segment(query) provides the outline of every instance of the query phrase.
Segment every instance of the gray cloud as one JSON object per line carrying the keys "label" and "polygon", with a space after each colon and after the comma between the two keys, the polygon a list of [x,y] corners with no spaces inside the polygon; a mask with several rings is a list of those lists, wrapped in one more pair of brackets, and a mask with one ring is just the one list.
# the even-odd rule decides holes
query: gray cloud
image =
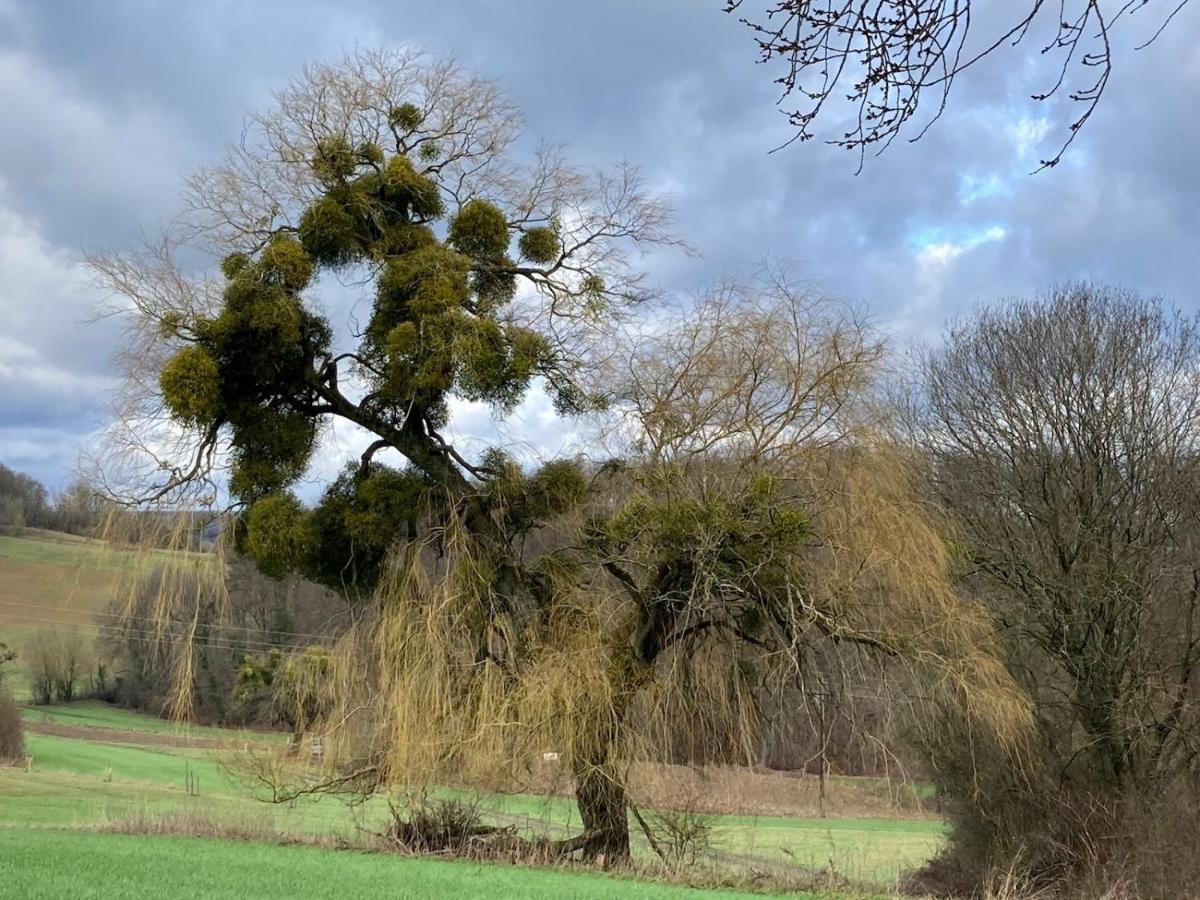
{"label": "gray cloud", "polygon": [[[242,119],[306,60],[328,58],[359,44],[409,44],[459,56],[467,66],[497,79],[527,111],[530,132],[564,144],[579,162],[631,159],[678,202],[680,230],[702,255],[665,254],[648,261],[655,278],[668,288],[693,289],[731,269],[766,256],[795,259],[828,290],[866,303],[900,340],[934,336],[947,318],[994,297],[1026,292],[1063,278],[1094,277],[1162,294],[1195,312],[1193,247],[1200,224],[1200,179],[1194,163],[1200,144],[1200,51],[1195,44],[1200,8],[1191,3],[1151,50],[1132,52],[1150,19],[1119,35],[1114,79],[1104,102],[1060,168],[1030,177],[1039,157],[1053,151],[1073,113],[1065,101],[1035,104],[1027,97],[1046,86],[1048,70],[1036,62],[1036,37],[1020,51],[989,59],[958,83],[947,115],[917,144],[899,142],[856,177],[854,156],[816,142],[767,153],[790,135],[776,108],[770,70],[755,64],[751,37],[712,0],[579,4],[456,2],[452,4],[291,2],[179,4],[36,2],[0,2],[0,183],[0,458],[52,481],[62,480],[77,443],[99,423],[112,333],[80,324],[94,301],[73,262],[83,248],[122,245],[172,214],[182,172],[211,158],[239,134]],[[558,433],[532,404],[524,439],[550,450]],[[475,411],[460,417],[459,430],[487,430],[486,416]],[[346,435],[342,453],[353,453],[354,435]]]}

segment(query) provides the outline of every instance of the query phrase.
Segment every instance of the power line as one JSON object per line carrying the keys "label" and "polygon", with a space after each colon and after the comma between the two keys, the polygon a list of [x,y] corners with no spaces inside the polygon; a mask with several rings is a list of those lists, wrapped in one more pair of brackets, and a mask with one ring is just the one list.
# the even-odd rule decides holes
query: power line
{"label": "power line", "polygon": [[[49,607],[44,604],[32,604],[0,598],[0,606],[35,610],[43,613],[53,608],[73,613],[87,614],[110,619],[123,623],[140,620],[156,624],[174,624],[190,628],[193,622],[182,619],[168,619],[149,616],[126,615],[119,613],[70,609],[63,607]],[[331,635],[325,634],[306,633],[275,629],[269,629],[223,624],[207,624],[206,627],[245,632],[252,634],[267,633],[299,638],[312,638],[318,640],[328,640]]]}
{"label": "power line", "polygon": [[[58,627],[87,630],[94,636],[141,641],[145,643],[160,643],[167,639],[184,640],[185,636],[177,632],[146,629],[136,627],[82,622],[72,622],[27,616],[26,621],[42,626],[42,630]],[[234,652],[259,652],[273,649],[293,651],[302,651],[313,644],[274,643],[247,639],[224,638],[220,635],[198,634],[192,640],[207,647]],[[207,628],[211,626],[197,626]]]}
{"label": "power line", "polygon": [[[39,630],[51,630],[56,627],[65,627],[86,631],[94,636],[125,640],[133,640],[148,644],[152,644],[185,640],[185,635],[170,632],[158,633],[133,630],[123,630],[110,626],[90,625],[86,623],[66,623],[61,621],[33,619],[33,623],[42,626]],[[233,643],[222,640],[218,637],[198,635],[194,640],[199,644],[212,649],[234,652],[260,652],[274,649],[294,651],[300,651],[311,645],[253,643],[249,642]]]}
{"label": "power line", "polygon": [[[186,636],[179,630],[171,628],[155,629],[143,626],[138,626],[53,619],[24,615],[24,621],[51,628],[60,627],[89,630],[101,636],[121,638],[126,637],[140,638],[150,641],[161,641],[165,639],[182,639]],[[216,627],[205,625],[196,625],[196,639],[208,645],[221,649],[238,650],[303,649],[312,643],[273,642],[266,640],[222,635]],[[182,627],[184,631],[191,631],[191,624]]]}
{"label": "power line", "polygon": [[[255,655],[274,650],[290,653],[302,651],[314,645],[263,645],[233,644],[205,636],[197,636],[189,640],[186,636],[178,633],[156,634],[108,631],[101,628],[82,624],[71,624],[70,629],[99,638],[105,638],[123,642],[135,642],[150,646],[158,645],[171,646],[183,644],[199,648],[245,655]],[[40,631],[53,631],[55,626],[61,626],[62,623],[37,622]]]}

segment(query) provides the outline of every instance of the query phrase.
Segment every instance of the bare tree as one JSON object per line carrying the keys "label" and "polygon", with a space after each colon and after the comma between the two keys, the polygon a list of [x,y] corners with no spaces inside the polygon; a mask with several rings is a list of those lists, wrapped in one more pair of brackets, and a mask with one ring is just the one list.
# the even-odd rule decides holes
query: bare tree
{"label": "bare tree", "polygon": [[[918,140],[944,112],[955,78],[994,52],[1021,44],[1042,22],[1053,22],[1053,34],[1040,51],[1058,58],[1060,67],[1044,91],[1032,97],[1039,102],[1065,92],[1080,110],[1058,150],[1040,163],[1042,168],[1056,166],[1100,102],[1113,71],[1111,36],[1116,25],[1149,5],[1150,0],[1064,0],[1058,3],[1028,0],[1013,4],[1006,22],[976,45],[968,41],[975,21],[984,17],[981,3],[964,0],[887,0],[877,3],[860,3],[849,0],[772,0],[740,18],[753,31],[762,62],[783,61],[785,73],[775,80],[782,88],[780,104],[794,97],[802,104],[785,112],[796,133],[787,143],[812,139],[817,118],[835,115],[825,107],[844,99],[852,106],[850,126],[830,143],[858,152],[860,171],[867,148],[886,149],[917,116],[924,93],[932,94],[928,115],[911,140]],[[1141,48],[1153,42],[1188,1],[1167,0],[1167,13],[1156,21]],[[746,0],[726,0],[726,12],[745,12]],[[1073,88],[1068,84],[1074,70],[1083,72],[1084,84]]]}
{"label": "bare tree", "polygon": [[749,282],[728,281],[683,308],[672,309],[630,342],[622,356],[618,406],[638,443],[637,451],[653,462],[700,462],[718,456],[750,468],[773,464],[803,448],[835,444],[863,424],[864,403],[884,355],[884,345],[861,313],[845,303],[823,296],[797,281],[786,266],[766,269]]}
{"label": "bare tree", "polygon": [[103,500],[90,485],[81,479],[76,479],[56,497],[54,512],[55,527],[59,530],[84,535],[92,533],[100,523],[105,512]]}
{"label": "bare tree", "polygon": [[1121,801],[1136,796],[1156,803],[1165,784],[1196,792],[1200,773],[1200,510],[1195,487],[1200,468],[1200,329],[1195,319],[1129,292],[1083,284],[1058,288],[1037,300],[1005,302],[951,327],[945,345],[923,356],[922,441],[932,456],[934,481],[961,532],[965,587],[992,606],[1003,628],[1012,671],[1034,698],[1041,741],[1040,767],[1032,783],[1015,792],[997,789],[988,796],[992,816],[1013,802],[1023,806],[1017,837],[1051,854],[1079,845],[1083,812],[1115,814]]}

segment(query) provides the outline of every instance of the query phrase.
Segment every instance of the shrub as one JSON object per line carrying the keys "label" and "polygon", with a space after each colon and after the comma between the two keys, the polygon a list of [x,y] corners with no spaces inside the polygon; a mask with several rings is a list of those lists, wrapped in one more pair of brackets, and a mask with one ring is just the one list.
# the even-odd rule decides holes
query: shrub
{"label": "shrub", "polygon": [[4,675],[4,669],[7,664],[11,664],[16,658],[17,654],[7,646],[4,642],[0,641],[0,685],[3,685]]}
{"label": "shrub", "polygon": [[0,684],[0,761],[24,759],[25,753],[23,726],[20,711],[6,687]]}
{"label": "shrub", "polygon": [[658,810],[644,817],[638,816],[639,822],[655,850],[668,868],[674,872],[695,866],[698,860],[712,848],[713,817],[698,812],[698,798],[693,798],[683,808]]}
{"label": "shrub", "polygon": [[68,702],[76,699],[78,689],[85,674],[90,668],[90,652],[80,632],[40,631],[31,641],[25,654],[31,676],[31,685],[35,703],[45,705],[55,701]]}
{"label": "shrub", "polygon": [[386,838],[399,847],[412,853],[450,853],[461,856],[469,851],[472,839],[495,830],[482,825],[477,803],[450,798],[431,798],[422,793],[410,797],[399,807],[388,800],[392,819],[385,834]]}

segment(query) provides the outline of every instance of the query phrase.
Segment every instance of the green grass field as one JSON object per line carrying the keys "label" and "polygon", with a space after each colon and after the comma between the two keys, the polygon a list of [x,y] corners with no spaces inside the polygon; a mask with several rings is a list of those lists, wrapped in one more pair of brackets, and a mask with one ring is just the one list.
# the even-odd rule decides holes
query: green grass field
{"label": "green grass field", "polygon": [[[166,872],[174,895],[213,897],[289,897],[302,896],[377,897],[689,897],[679,888],[613,879],[584,873],[408,859],[387,855],[171,835],[132,835],[103,833],[184,818],[256,835],[301,839],[340,836],[353,841],[385,824],[387,811],[384,797],[353,807],[329,797],[281,805],[260,802],[220,764],[224,751],[213,746],[286,740],[285,736],[201,726],[186,727],[93,701],[23,709],[31,768],[0,768],[0,897],[162,897]],[[713,864],[728,872],[826,870],[885,888],[936,853],[945,838],[945,824],[928,818],[818,818],[726,815],[713,817]],[[39,620],[80,622],[107,600],[104,575],[79,578],[81,558],[100,553],[92,543],[30,535],[0,538],[0,639],[20,647],[14,638],[42,626]],[[472,793],[488,823],[515,826],[523,833],[563,836],[579,832],[578,814],[571,798]],[[635,826],[634,856],[649,860],[651,852]],[[703,896],[732,897],[738,894],[707,892]]]}
{"label": "green grass field", "polygon": [[[222,823],[264,833],[355,837],[361,828],[377,831],[387,816],[382,797],[354,808],[329,797],[280,806],[257,801],[219,766],[216,751],[179,747],[106,742],[104,726],[92,727],[86,738],[27,733],[27,751],[33,759],[32,771],[0,768],[0,831],[49,836],[56,829],[92,830],[132,819],[152,820],[187,812],[201,821]],[[944,825],[938,821],[897,819],[809,819],[768,816],[713,816],[715,858],[729,869],[788,867],[834,868],[841,875],[887,885],[934,853],[944,839]],[[517,795],[477,795],[487,821],[550,834],[568,834],[578,830],[577,814],[570,798]],[[38,708],[27,713],[35,729],[40,716],[58,722],[119,724],[123,737],[138,729],[150,738],[173,726],[138,714],[82,703],[66,707]],[[649,857],[639,835],[635,834],[635,854]],[[222,732],[198,726],[190,732],[198,737]],[[188,774],[198,786],[198,796],[187,795]],[[578,896],[608,896],[585,891]],[[375,864],[362,863],[364,873]]]}
{"label": "green grass field", "polygon": [[[518,898],[529,900],[658,900],[698,898],[717,900],[746,900],[762,894],[694,890],[593,874],[435,860],[173,836],[137,836],[13,830],[0,830],[0,884],[10,897],[133,900],[166,896],[266,900],[304,898],[386,898],[392,900],[443,897],[471,900]],[[810,893],[791,896],[816,900],[823,895]]]}

